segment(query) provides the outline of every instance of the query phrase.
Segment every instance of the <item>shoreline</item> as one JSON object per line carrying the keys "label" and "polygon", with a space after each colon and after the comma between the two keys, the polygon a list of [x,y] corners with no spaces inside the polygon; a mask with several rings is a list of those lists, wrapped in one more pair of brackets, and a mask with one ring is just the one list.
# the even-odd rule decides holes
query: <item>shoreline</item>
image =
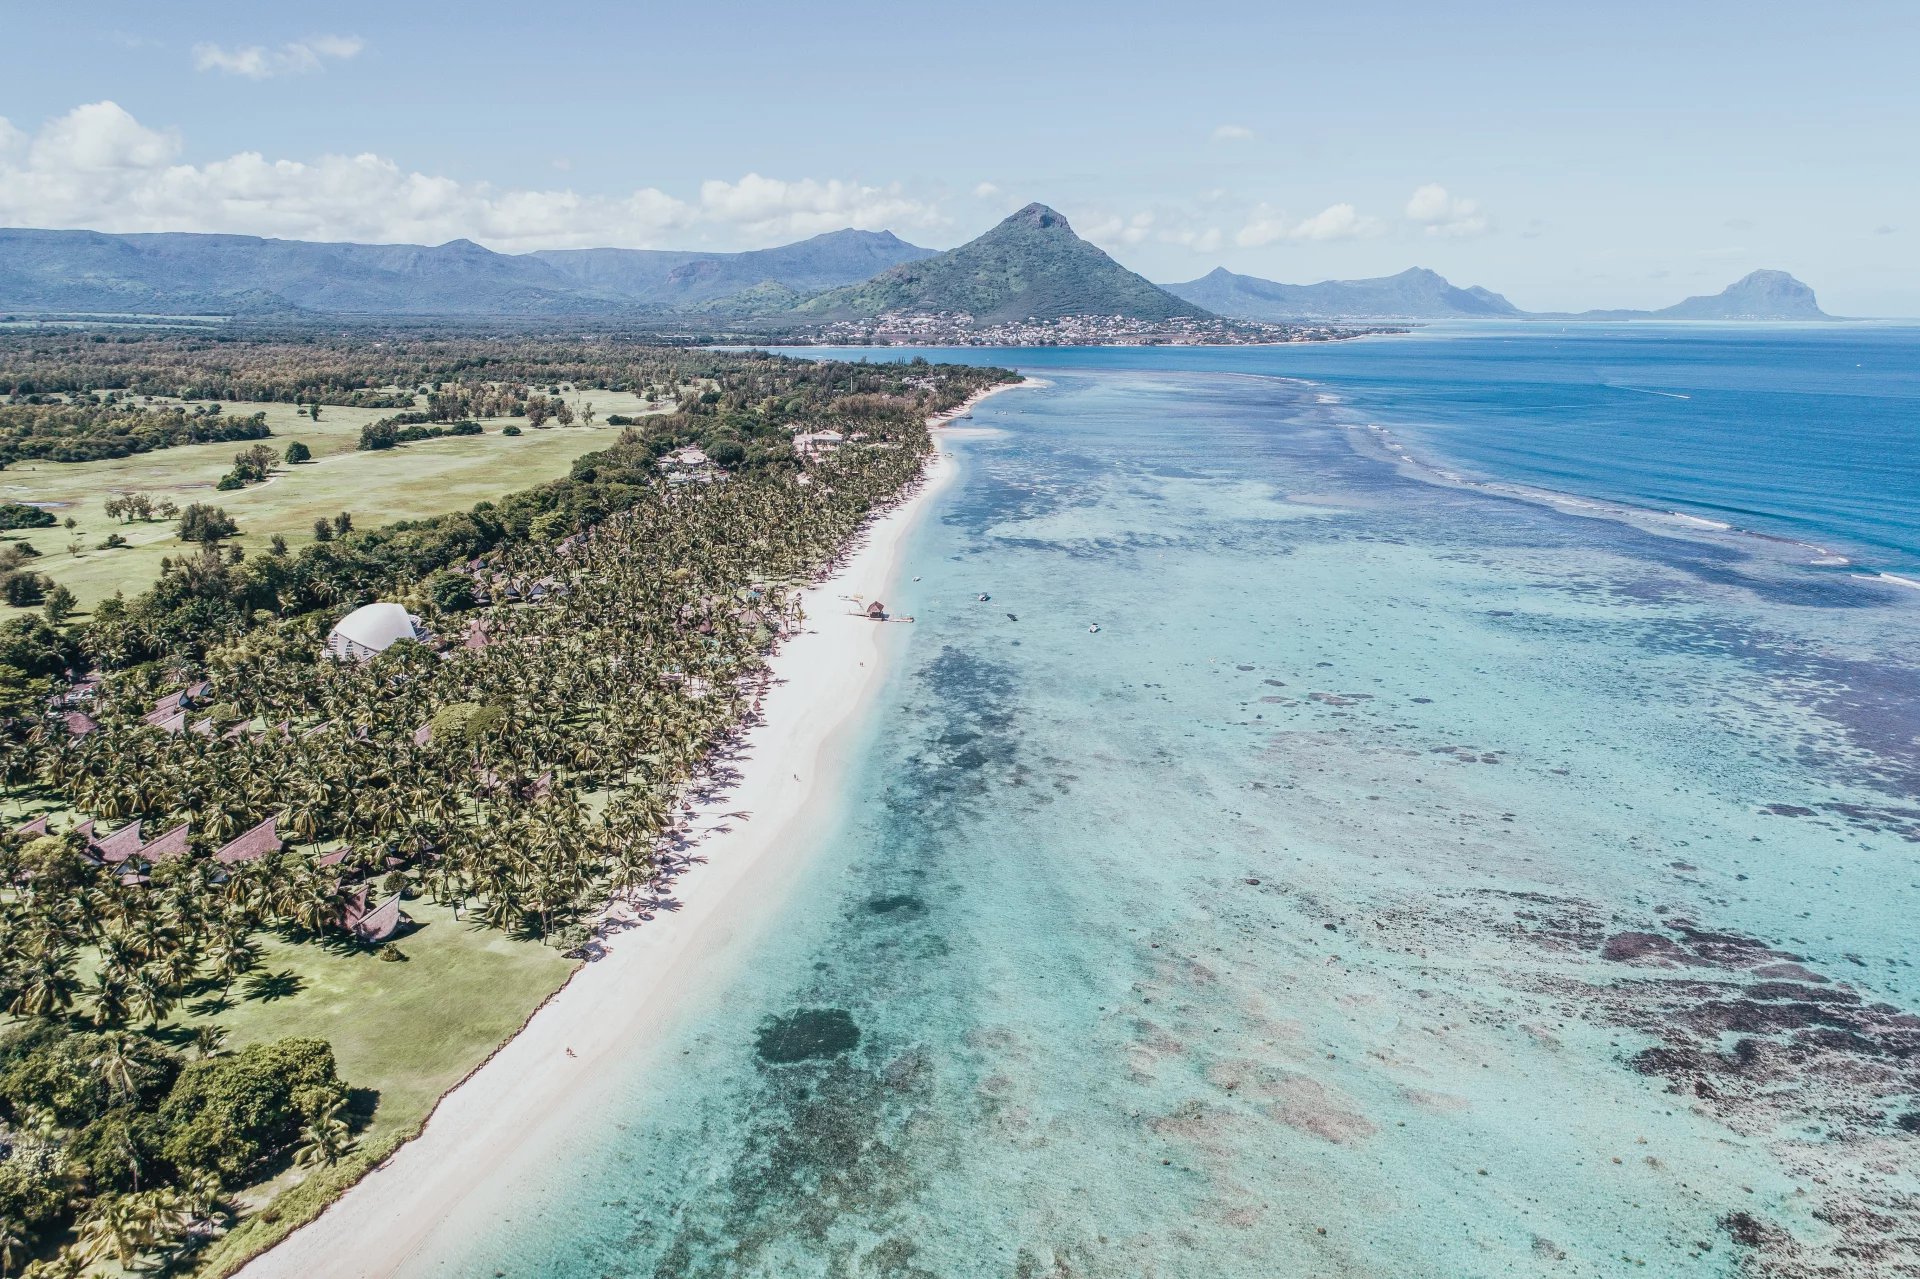
{"label": "shoreline", "polygon": [[890,670],[888,630],[851,608],[846,597],[883,600],[904,569],[906,543],[958,467],[939,447],[938,430],[996,392],[1027,384],[1024,380],[988,388],[928,422],[935,443],[918,483],[856,537],[839,563],[803,594],[806,628],[772,654],[761,709],[720,760],[737,771],[732,785],[698,800],[688,824],[694,854],[667,891],[675,906],[636,927],[623,927],[613,906],[595,958],[583,964],[511,1037],[435,1105],[419,1132],[307,1222],[233,1272],[248,1279],[389,1275],[415,1260],[458,1208],[510,1163],[524,1164],[602,1078],[655,1047],[743,948],[736,944],[768,921],[806,865],[803,850],[834,817],[852,752],[846,748]]}

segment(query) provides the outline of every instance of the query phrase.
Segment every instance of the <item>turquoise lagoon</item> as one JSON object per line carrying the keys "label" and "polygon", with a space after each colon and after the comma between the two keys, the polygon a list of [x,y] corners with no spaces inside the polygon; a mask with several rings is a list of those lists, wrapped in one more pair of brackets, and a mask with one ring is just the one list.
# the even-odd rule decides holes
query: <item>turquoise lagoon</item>
{"label": "turquoise lagoon", "polygon": [[[961,468],[912,539],[890,679],[866,726],[836,824],[773,925],[742,942],[697,1014],[582,1101],[579,1115],[442,1229],[410,1273],[527,1276],[1362,1276],[1871,1274],[1915,1264],[1920,1026],[1914,912],[1920,900],[1920,593],[1862,573],[1920,563],[1898,484],[1858,479],[1919,440],[1912,331],[1859,338],[1907,345],[1884,378],[1775,397],[1772,447],[1714,451],[1674,417],[1702,400],[1623,394],[1611,434],[1599,410],[1529,416],[1498,384],[1653,359],[1663,371],[1580,383],[1597,400],[1610,380],[1714,400],[1731,358],[1787,388],[1780,358],[1810,360],[1808,385],[1861,358],[1794,334],[1696,335],[1694,367],[1658,331],[1580,337],[1442,334],[1327,350],[976,352],[1046,379],[987,401],[945,445]],[[1431,478],[1384,453],[1373,424],[1450,465],[1545,488],[1591,472],[1599,496],[1719,512],[1856,558],[1840,568],[1795,543],[1600,517]],[[1817,455],[1779,500],[1752,471]],[[1884,439],[1865,457],[1842,439],[1871,417]]]}

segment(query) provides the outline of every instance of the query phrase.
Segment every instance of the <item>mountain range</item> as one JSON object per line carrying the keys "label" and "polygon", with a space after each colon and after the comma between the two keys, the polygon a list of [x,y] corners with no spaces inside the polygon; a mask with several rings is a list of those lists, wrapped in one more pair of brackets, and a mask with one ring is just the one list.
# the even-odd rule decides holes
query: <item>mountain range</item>
{"label": "mountain range", "polygon": [[1292,285],[1233,273],[1222,268],[1196,280],[1164,286],[1171,292],[1226,317],[1271,322],[1298,320],[1574,319],[1589,320],[1820,320],[1833,318],[1820,309],[1812,289],[1783,271],[1754,271],[1718,294],[1696,296],[1660,310],[1598,310],[1575,313],[1523,311],[1499,294],[1481,287],[1458,288],[1430,269],[1414,268],[1389,277]]}
{"label": "mountain range", "polygon": [[1482,288],[1457,288],[1433,271],[1415,267],[1390,277],[1300,285],[1280,283],[1218,269],[1199,279],[1164,286],[1173,294],[1225,316],[1274,322],[1298,319],[1516,317],[1522,313],[1503,297]]}
{"label": "mountain range", "polygon": [[1457,287],[1433,271],[1417,268],[1382,278],[1289,285],[1219,269],[1196,280],[1160,286],[1127,269],[1075,233],[1059,212],[1031,203],[968,243],[944,253],[910,244],[890,233],[845,229],[776,248],[734,253],[600,248],[501,254],[464,239],[436,246],[327,243],[190,233],[108,234],[89,231],[0,229],[0,312],[484,318],[707,317],[775,333],[887,313],[966,314],[979,324],[1092,315],[1153,322],[1221,317],[1259,322],[1488,318],[1760,320],[1827,320],[1810,288],[1782,271],[1756,271],[1716,295],[1694,297],[1660,310],[1530,314],[1485,287]]}
{"label": "mountain range", "polygon": [[190,314],[299,312],[373,316],[552,316],[685,311],[743,291],[770,286],[795,298],[867,278],[895,264],[935,254],[887,233],[844,229],[776,248],[736,254],[620,249],[553,250],[518,255],[500,254],[465,239],[434,246],[321,243],[230,235],[171,233],[114,235],[85,231],[0,229],[0,310]]}

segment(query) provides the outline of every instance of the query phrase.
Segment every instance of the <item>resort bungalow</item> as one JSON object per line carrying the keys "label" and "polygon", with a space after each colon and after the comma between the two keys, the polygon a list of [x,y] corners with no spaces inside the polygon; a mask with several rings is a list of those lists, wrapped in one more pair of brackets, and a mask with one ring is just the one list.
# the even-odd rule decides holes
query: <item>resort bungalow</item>
{"label": "resort bungalow", "polygon": [[142,822],[136,818],[108,836],[89,840],[89,852],[103,864],[117,864],[140,852],[143,845],[142,836]]}
{"label": "resort bungalow", "polygon": [[870,603],[865,612],[865,616],[872,620],[883,621],[887,619],[887,614],[883,603],[877,600]]}
{"label": "resort bungalow", "polygon": [[183,821],[139,849],[137,856],[150,865],[184,855],[188,849],[189,824]]}
{"label": "resort bungalow", "polygon": [[277,817],[269,817],[217,850],[213,857],[222,864],[229,866],[251,861],[267,854],[280,851],[285,845],[277,834]]}
{"label": "resort bungalow", "polygon": [[337,660],[364,661],[376,656],[400,640],[422,641],[428,636],[416,618],[397,603],[376,602],[357,609],[345,616],[330,632],[327,642],[327,652]]}
{"label": "resort bungalow", "polygon": [[367,944],[383,942],[391,937],[408,918],[400,910],[401,896],[397,894],[376,906],[371,904],[371,890],[364,886],[347,895],[342,911],[341,925],[358,940]]}

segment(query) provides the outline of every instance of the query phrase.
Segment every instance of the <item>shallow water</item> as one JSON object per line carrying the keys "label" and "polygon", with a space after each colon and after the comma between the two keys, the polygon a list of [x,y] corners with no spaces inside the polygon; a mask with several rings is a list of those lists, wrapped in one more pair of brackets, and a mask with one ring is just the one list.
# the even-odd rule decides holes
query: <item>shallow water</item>
{"label": "shallow water", "polygon": [[1920,596],[1730,540],[1701,541],[1422,481],[1355,447],[1348,410],[1297,382],[1183,368],[1172,352],[1161,368],[1047,366],[1049,385],[988,400],[954,449],[963,471],[914,541],[896,671],[874,714],[840,824],[775,928],[720,974],[707,1012],[583,1104],[560,1157],[490,1188],[410,1273],[530,1276],[1431,1276],[1596,1274],[1893,1273],[1914,1262],[1916,1088],[1912,913],[1920,894]]}

